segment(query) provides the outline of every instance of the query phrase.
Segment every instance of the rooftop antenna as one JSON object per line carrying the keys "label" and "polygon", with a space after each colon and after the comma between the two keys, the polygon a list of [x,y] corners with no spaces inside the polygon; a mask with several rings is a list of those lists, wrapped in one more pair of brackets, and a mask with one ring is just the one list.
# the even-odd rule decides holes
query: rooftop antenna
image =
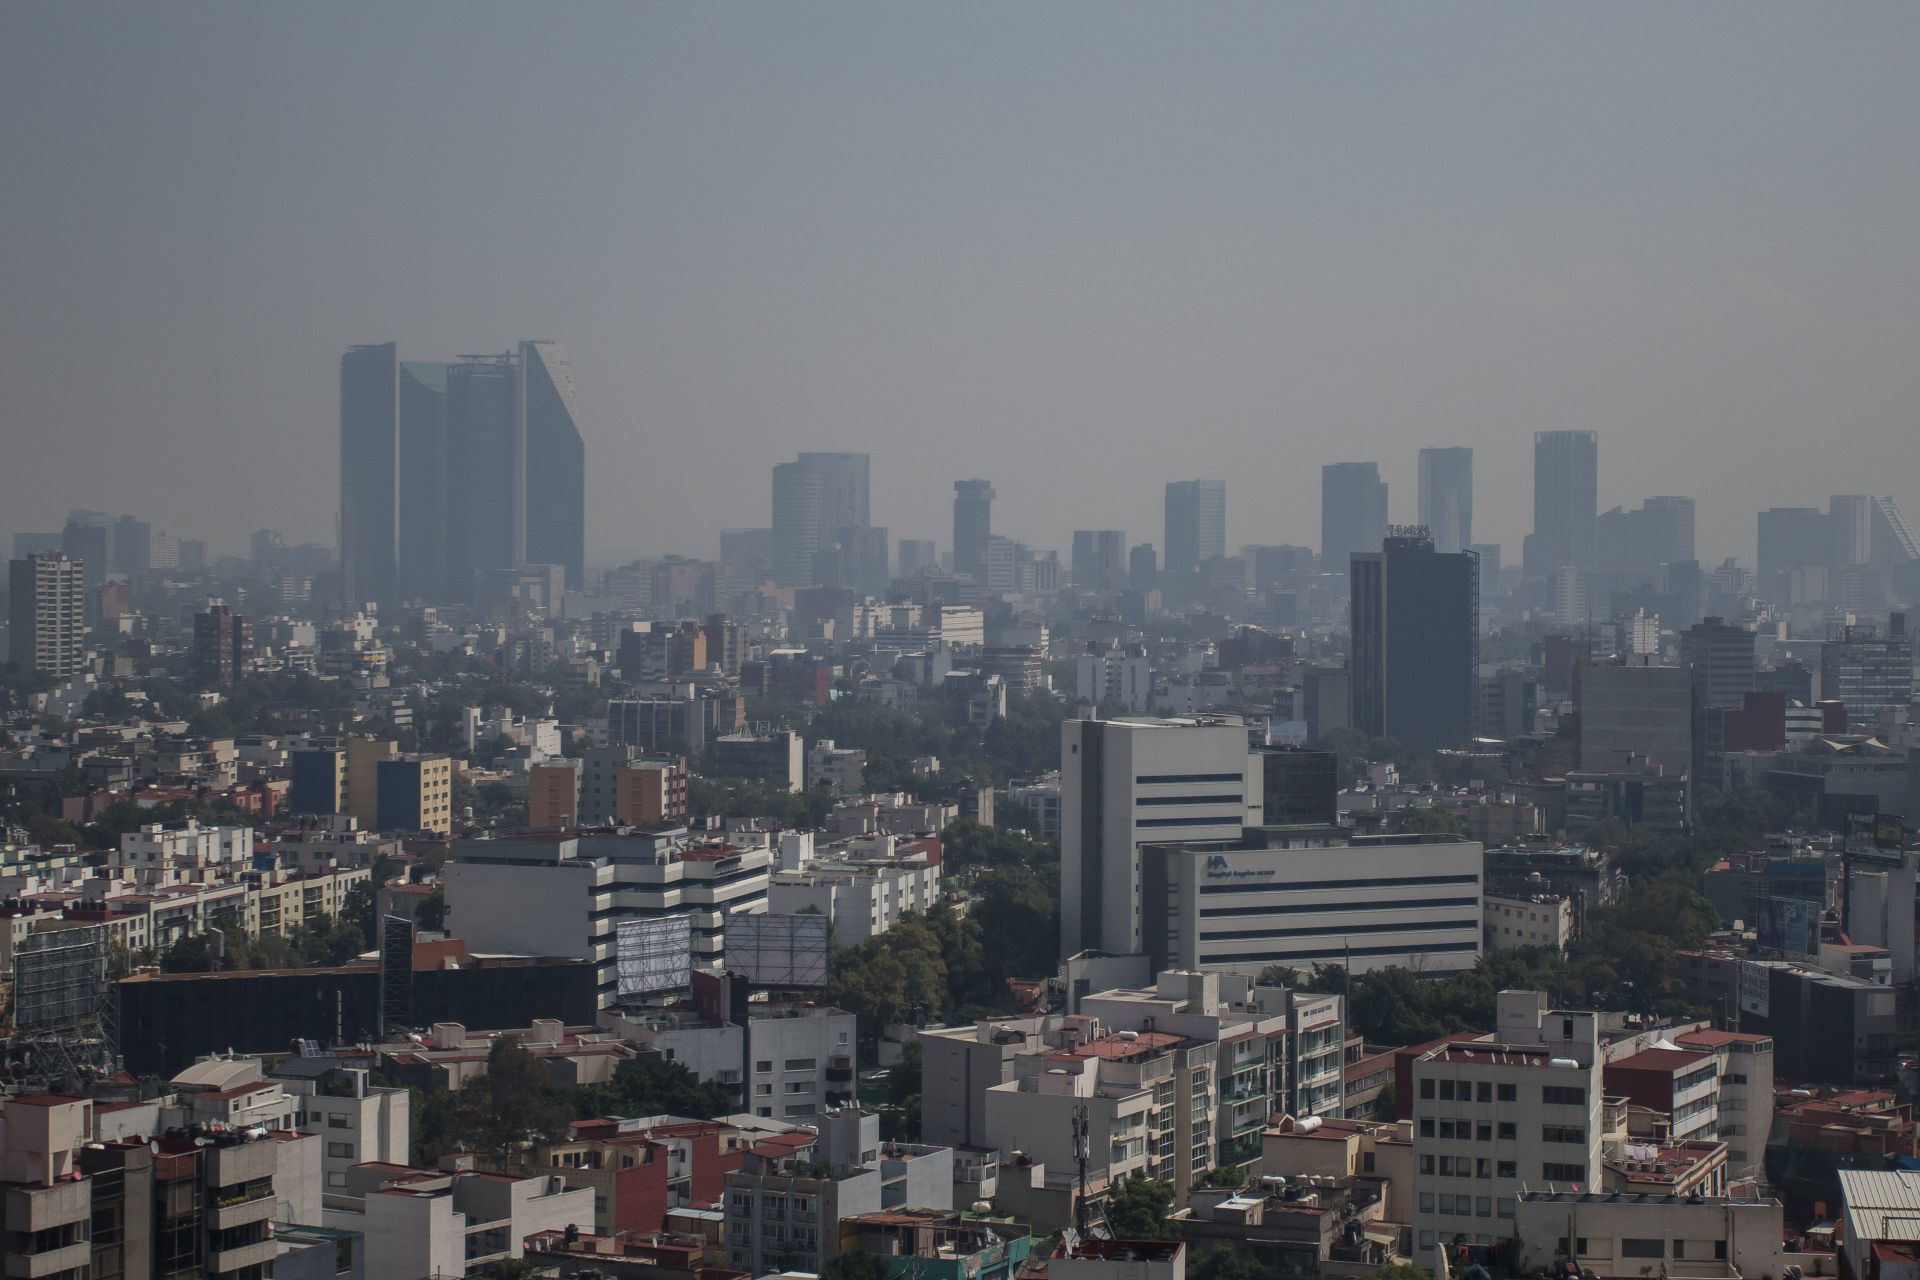
{"label": "rooftop antenna", "polygon": [[1078,1195],[1075,1208],[1075,1218],[1076,1230],[1082,1239],[1086,1239],[1088,1230],[1087,1169],[1090,1154],[1089,1109],[1084,1103],[1074,1106],[1072,1122],[1073,1145],[1078,1174]]}

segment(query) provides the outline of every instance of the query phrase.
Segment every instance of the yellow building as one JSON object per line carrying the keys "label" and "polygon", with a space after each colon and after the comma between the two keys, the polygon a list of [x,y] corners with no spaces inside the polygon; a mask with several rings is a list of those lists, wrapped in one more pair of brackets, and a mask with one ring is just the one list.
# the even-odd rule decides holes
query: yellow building
{"label": "yellow building", "polygon": [[361,826],[371,830],[382,829],[379,819],[380,802],[378,776],[380,763],[397,759],[399,754],[397,742],[362,736],[355,736],[347,738],[344,811],[359,821]]}

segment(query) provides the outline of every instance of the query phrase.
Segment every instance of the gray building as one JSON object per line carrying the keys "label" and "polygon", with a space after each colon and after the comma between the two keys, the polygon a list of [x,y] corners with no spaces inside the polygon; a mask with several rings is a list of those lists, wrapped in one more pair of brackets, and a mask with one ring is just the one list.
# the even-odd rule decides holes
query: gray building
{"label": "gray building", "polygon": [[1699,706],[1705,708],[1737,708],[1742,706],[1744,695],[1756,688],[1755,634],[1746,628],[1729,624],[1716,617],[1707,617],[1680,635],[1680,665],[1692,672],[1694,698]]}
{"label": "gray building", "polygon": [[1478,666],[1479,610],[1477,559],[1470,553],[1439,554],[1430,538],[1418,530],[1389,533],[1379,551],[1351,555],[1350,585],[1352,725],[1372,737],[1390,737],[1414,751],[1426,753],[1462,745],[1476,734],[1480,700]]}
{"label": "gray building", "polygon": [[1913,653],[1904,613],[1893,614],[1883,635],[1870,628],[1850,628],[1821,647],[1820,697],[1825,700],[1838,700],[1844,705],[1850,726],[1871,730],[1877,727],[1882,711],[1906,709],[1913,701]]}
{"label": "gray building", "polygon": [[1207,561],[1225,555],[1226,493],[1224,480],[1189,480],[1170,482],[1166,485],[1164,519],[1165,567],[1168,573],[1192,573]]}
{"label": "gray building", "polygon": [[1547,577],[1560,568],[1571,566],[1585,568],[1595,565],[1597,549],[1597,437],[1593,431],[1553,431],[1535,433],[1535,452],[1533,533],[1528,537],[1524,568],[1529,577]]}
{"label": "gray building", "polygon": [[996,495],[991,483],[983,479],[968,479],[954,482],[953,521],[953,568],[956,573],[968,575],[984,586],[988,581],[992,534],[991,505]]}
{"label": "gray building", "polygon": [[1446,555],[1472,549],[1473,483],[1473,449],[1461,447],[1422,448],[1419,455],[1418,523],[1428,528],[1437,551]]}
{"label": "gray building", "polygon": [[1322,469],[1322,522],[1321,553],[1324,564],[1332,571],[1346,570],[1354,553],[1378,552],[1388,532],[1388,486],[1380,478],[1377,462],[1349,462],[1324,465]]}
{"label": "gray building", "polygon": [[771,550],[774,582],[783,586],[813,586],[815,555],[830,539],[835,530],[870,524],[869,487],[870,458],[866,453],[802,453],[792,462],[780,464],[773,469],[772,490]]}
{"label": "gray building", "polygon": [[1076,530],[1073,534],[1070,568],[1071,579],[1074,586],[1101,592],[1112,592],[1125,588],[1128,579],[1127,548],[1124,531],[1114,530]]}
{"label": "gray building", "polygon": [[1671,773],[1686,773],[1692,764],[1692,674],[1685,668],[1636,663],[1614,662],[1576,666],[1574,699],[1578,718],[1580,769],[1585,772],[1608,772],[1656,765]]}

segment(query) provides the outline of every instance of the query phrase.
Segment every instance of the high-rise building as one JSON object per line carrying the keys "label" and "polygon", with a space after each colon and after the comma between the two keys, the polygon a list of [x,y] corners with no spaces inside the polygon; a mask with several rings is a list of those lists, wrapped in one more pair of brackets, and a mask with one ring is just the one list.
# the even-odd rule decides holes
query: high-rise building
{"label": "high-rise building", "polygon": [[572,369],[558,345],[550,340],[524,340],[519,343],[517,415],[523,425],[525,445],[524,550],[526,563],[560,565],[565,569],[567,587],[576,591],[584,586],[584,482],[585,460]]}
{"label": "high-rise building", "polygon": [[1780,576],[1793,569],[1827,565],[1831,559],[1834,542],[1831,518],[1817,508],[1771,508],[1760,512],[1757,519],[1757,574],[1759,590],[1769,594],[1776,592]]}
{"label": "high-rise building", "polygon": [[1578,718],[1579,764],[1582,771],[1597,772],[1641,769],[1655,765],[1676,776],[1690,770],[1693,760],[1693,719],[1691,673],[1685,667],[1656,665],[1647,661],[1620,661],[1576,666],[1573,672],[1574,702]]}
{"label": "high-rise building", "polygon": [[398,462],[395,570],[400,596],[434,601],[465,596],[470,588],[465,580],[455,581],[449,570],[450,523],[449,490],[451,472],[462,465],[450,456],[447,417],[447,364],[436,362],[399,362],[395,377],[399,428],[396,441]]}
{"label": "high-rise building", "polygon": [[1141,949],[1140,846],[1165,841],[1233,840],[1241,837],[1251,809],[1260,805],[1261,766],[1249,753],[1246,727],[1237,718],[1068,720],[1062,725],[1062,949],[1067,957],[1087,948],[1132,955]]}
{"label": "high-rise building", "polygon": [[569,588],[584,583],[584,451],[569,366],[551,341],[522,341],[515,352],[458,358],[454,363],[401,362],[395,343],[351,347],[342,360],[340,541],[344,592],[349,600],[472,597],[482,574],[534,565],[560,565]]}
{"label": "high-rise building", "polygon": [[1473,449],[1464,447],[1422,448],[1419,455],[1419,523],[1430,531],[1436,551],[1450,555],[1472,548],[1473,482]]}
{"label": "high-rise building", "polygon": [[59,678],[75,674],[84,665],[85,603],[85,565],[62,552],[44,552],[10,562],[10,605],[9,658],[20,670],[38,672]]}
{"label": "high-rise building", "polygon": [[992,535],[991,504],[996,494],[990,482],[981,478],[955,481],[953,509],[953,568],[956,573],[969,575],[982,584],[986,584]]}
{"label": "high-rise building", "polygon": [[1883,635],[1871,627],[1846,628],[1821,647],[1820,698],[1842,703],[1849,725],[1870,731],[1877,730],[1881,713],[1890,710],[1898,712],[1910,706],[1913,699],[1912,643],[1903,613],[1894,613]]}
{"label": "high-rise building", "polygon": [[1528,538],[1524,569],[1530,578],[1543,578],[1566,566],[1589,568],[1595,566],[1597,546],[1598,487],[1597,437],[1593,431],[1552,431],[1535,433],[1533,534]]}
{"label": "high-rise building", "polygon": [[111,520],[105,512],[75,510],[70,513],[61,537],[61,551],[81,566],[84,574],[83,605],[85,624],[90,627],[99,623],[100,589],[106,581],[111,561]]}
{"label": "high-rise building", "polygon": [[898,577],[910,578],[938,569],[938,558],[935,543],[929,539],[902,539],[897,543]]}
{"label": "high-rise building", "polygon": [[863,596],[883,596],[889,580],[889,564],[888,529],[863,524],[834,530],[829,543],[816,553],[814,579],[817,585],[849,589]]}
{"label": "high-rise building", "polygon": [[1076,530],[1073,535],[1071,558],[1071,577],[1073,585],[1094,591],[1109,592],[1120,590],[1126,585],[1127,574],[1125,533],[1117,530]]}
{"label": "high-rise building", "polygon": [[344,595],[348,601],[391,600],[398,598],[399,428],[397,343],[352,346],[342,358],[340,398],[340,498],[338,531]]}
{"label": "high-rise building", "polygon": [[1352,726],[1372,737],[1393,737],[1410,750],[1424,753],[1463,745],[1476,733],[1480,695],[1478,667],[1479,609],[1477,559],[1469,552],[1446,554],[1437,552],[1431,539],[1418,529],[1390,532],[1379,551],[1352,553],[1350,574]]}
{"label": "high-rise building", "polygon": [[245,672],[247,662],[253,655],[252,619],[248,615],[237,614],[225,603],[217,603],[195,616],[192,664],[196,678],[207,684],[228,685]]}
{"label": "high-rise building", "polygon": [[773,470],[772,507],[772,549],[774,582],[783,586],[815,586],[815,555],[830,542],[835,530],[869,525],[869,455],[862,453],[801,453],[794,462],[779,464]]}
{"label": "high-rise building", "polygon": [[1131,547],[1128,560],[1128,587],[1135,591],[1145,591],[1153,587],[1158,574],[1157,552],[1153,544],[1143,543]]}
{"label": "high-rise building", "polygon": [[151,523],[129,515],[122,515],[112,526],[112,571],[126,574],[143,573],[154,567],[153,550],[154,531]]}
{"label": "high-rise building", "polygon": [[1750,629],[1727,623],[1716,617],[1708,617],[1680,634],[1680,665],[1691,671],[1695,704],[1703,708],[1740,708],[1746,694],[1756,689],[1756,636]]}
{"label": "high-rise building", "polygon": [[1322,526],[1321,553],[1324,564],[1333,571],[1346,570],[1354,553],[1379,551],[1388,531],[1388,485],[1380,478],[1377,462],[1351,462],[1329,464],[1322,468]]}
{"label": "high-rise building", "polygon": [[1596,562],[1599,567],[1620,571],[1644,580],[1653,580],[1665,565],[1692,562],[1695,557],[1695,503],[1689,496],[1648,497],[1637,511],[1616,506],[1599,516],[1596,522]]}
{"label": "high-rise building", "polygon": [[1189,480],[1170,482],[1166,485],[1164,522],[1165,568],[1169,574],[1192,573],[1207,561],[1224,555],[1226,544],[1226,493],[1224,480]]}

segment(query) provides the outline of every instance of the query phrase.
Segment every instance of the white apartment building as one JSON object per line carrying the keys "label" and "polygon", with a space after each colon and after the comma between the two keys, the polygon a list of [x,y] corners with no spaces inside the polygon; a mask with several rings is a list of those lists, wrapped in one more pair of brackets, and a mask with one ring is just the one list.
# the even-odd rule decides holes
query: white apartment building
{"label": "white apartment building", "polygon": [[1181,1119],[1191,1125],[1197,1113],[1210,1128],[1214,1104],[1210,1079],[1204,1097],[1183,1117],[1177,1115],[1172,1049],[1182,1041],[1178,1035],[1155,1032],[1096,1037],[1070,1048],[1050,1049],[1015,1056],[1014,1079],[984,1090],[986,1146],[1011,1154],[1017,1152],[1061,1175],[1076,1168],[1072,1132],[1075,1109],[1085,1106],[1091,1136],[1088,1166],[1089,1183],[1103,1186],[1137,1172],[1170,1180]]}
{"label": "white apartment building", "polygon": [[[1236,841],[1261,804],[1262,773],[1249,752],[1246,726],[1235,716],[1192,719],[1067,720],[1062,726],[1062,951],[1067,957],[1089,948],[1125,955],[1143,950],[1140,847],[1149,842]],[[1162,963],[1155,968],[1188,966]]]}
{"label": "white apartment building", "polygon": [[1249,828],[1240,839],[1145,845],[1139,857],[1139,942],[1154,969],[1220,969],[1252,974],[1277,963],[1303,972],[1316,964],[1338,964],[1355,974],[1393,965],[1427,973],[1472,969],[1482,949],[1482,845],[1450,837],[1421,835],[1356,836],[1341,828]]}
{"label": "white apartment building", "polygon": [[1499,1028],[1493,1041],[1461,1039],[1430,1048],[1412,1066],[1415,1160],[1415,1229],[1417,1257],[1430,1257],[1435,1245],[1462,1239],[1477,1245],[1513,1237],[1518,1199],[1524,1189],[1593,1189],[1601,1178],[1603,1065],[1596,1014],[1549,1011],[1542,993],[1508,991],[1498,996]]}
{"label": "white apartment building", "polygon": [[529,833],[500,839],[462,840],[442,873],[450,928],[475,951],[569,956],[593,961],[598,967],[601,1004],[613,1004],[617,994],[615,935],[618,921],[684,914],[691,916],[693,964],[701,968],[717,968],[724,954],[724,920],[729,914],[765,912],[772,855],[767,849],[724,845],[689,845],[684,828],[658,832]]}
{"label": "white apartment building", "polygon": [[272,1069],[268,1076],[294,1096],[297,1104],[296,1123],[322,1139],[324,1187],[330,1192],[345,1190],[351,1166],[360,1163],[407,1164],[410,1158],[410,1092],[405,1088],[372,1086],[368,1070],[344,1066],[335,1058],[293,1057]]}
{"label": "white apartment building", "polygon": [[1728,1162],[1734,1179],[1759,1176],[1774,1115],[1774,1046],[1771,1036],[1703,1028],[1673,1035],[1674,1040],[1681,1048],[1711,1053],[1716,1059],[1719,1083],[1717,1137],[1728,1145]]}
{"label": "white apartment building", "polygon": [[872,860],[868,861],[815,862],[802,871],[775,872],[768,887],[768,911],[777,914],[799,914],[810,909],[828,918],[833,937],[841,946],[853,946],[887,931],[907,913],[925,913],[940,899],[940,866],[923,862]]}
{"label": "white apartment building", "polygon": [[832,739],[820,739],[807,748],[805,767],[805,786],[808,792],[826,788],[833,797],[859,795],[864,791],[864,774],[867,756],[864,750],[838,748]]}
{"label": "white apartment building", "polygon": [[199,879],[212,872],[221,871],[232,873],[250,869],[254,846],[254,830],[250,827],[204,827],[190,818],[179,828],[159,823],[145,824],[136,832],[122,833],[117,863],[131,869],[168,869],[178,872],[183,879]]}
{"label": "white apartment building", "polygon": [[1499,897],[1490,895],[1484,898],[1485,938],[1486,950],[1493,953],[1529,948],[1565,949],[1573,935],[1572,902],[1564,896],[1543,894],[1527,897]]}
{"label": "white apartment building", "polygon": [[1077,702],[1084,706],[1119,706],[1134,714],[1143,715],[1154,710],[1154,682],[1151,662],[1144,652],[1114,648],[1100,653],[1084,653],[1075,657]]}
{"label": "white apartment building", "polygon": [[628,1012],[602,1011],[599,1025],[623,1039],[655,1049],[667,1060],[681,1064],[702,1080],[728,1089],[740,1110],[761,1118],[800,1124],[853,1100],[857,1026],[855,1014],[827,1005],[795,1000],[752,1000],[744,1026],[734,1020],[717,1025],[685,1007]]}
{"label": "white apartment building", "polygon": [[459,1169],[396,1169],[390,1165],[361,1164],[350,1168],[346,1190],[327,1197],[323,1225],[332,1229],[359,1232],[365,1237],[365,1280],[417,1280],[421,1277],[461,1277],[483,1272],[494,1263],[523,1257],[523,1240],[542,1231],[591,1230],[595,1219],[592,1189],[568,1189],[563,1175],[543,1174],[524,1177]]}
{"label": "white apartment building", "polygon": [[1718,1196],[1622,1195],[1583,1190],[1530,1191],[1520,1196],[1512,1233],[1521,1249],[1515,1264],[1524,1274],[1551,1273],[1566,1259],[1602,1280],[1640,1280],[1649,1275],[1725,1280],[1784,1274],[1782,1204],[1770,1198],[1736,1200]]}

